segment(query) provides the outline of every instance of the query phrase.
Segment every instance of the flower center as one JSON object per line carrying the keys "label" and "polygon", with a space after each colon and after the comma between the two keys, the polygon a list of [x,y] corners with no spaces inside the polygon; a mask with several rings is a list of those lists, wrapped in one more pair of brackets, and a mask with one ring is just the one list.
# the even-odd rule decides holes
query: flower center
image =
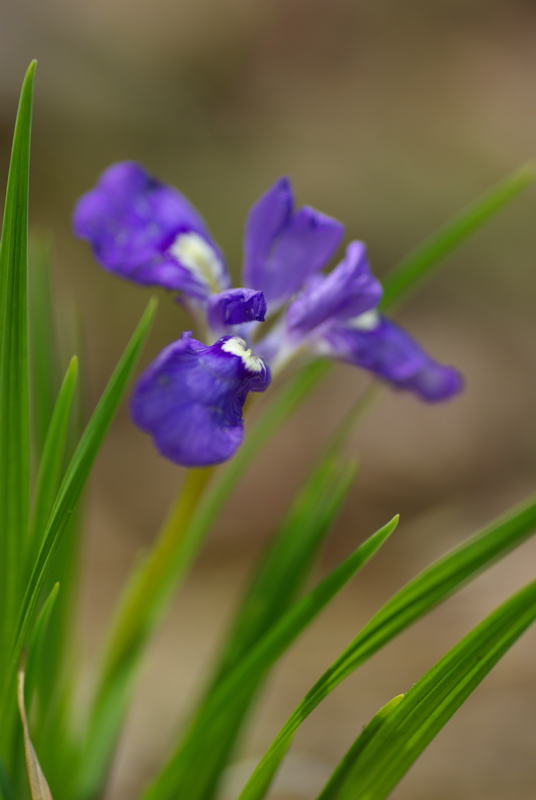
{"label": "flower center", "polygon": [[222,350],[238,357],[241,359],[247,369],[251,372],[261,372],[263,368],[263,361],[259,357],[252,355],[252,349],[246,349],[246,342],[242,339],[238,337],[232,337],[224,342],[222,346]]}
{"label": "flower center", "polygon": [[221,260],[215,251],[206,240],[195,232],[179,234],[174,241],[169,249],[170,254],[174,257],[199,280],[208,285],[211,291],[217,293],[221,291],[222,279],[224,272],[224,267]]}

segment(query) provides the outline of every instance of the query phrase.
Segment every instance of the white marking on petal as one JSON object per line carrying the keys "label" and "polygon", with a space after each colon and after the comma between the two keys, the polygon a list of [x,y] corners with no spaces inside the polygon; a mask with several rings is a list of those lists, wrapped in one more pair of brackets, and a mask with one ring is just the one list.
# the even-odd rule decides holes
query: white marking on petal
{"label": "white marking on petal", "polygon": [[242,339],[238,337],[232,337],[224,342],[222,346],[222,350],[238,357],[241,358],[246,368],[251,372],[261,372],[264,365],[262,359],[253,355],[251,349],[247,349],[246,342]]}
{"label": "white marking on petal", "polygon": [[169,249],[169,253],[174,257],[199,280],[208,285],[212,292],[220,292],[224,282],[225,270],[223,263],[209,243],[197,233],[192,232],[179,234],[174,241]]}
{"label": "white marking on petal", "polygon": [[379,326],[380,322],[380,316],[377,310],[373,309],[363,313],[347,321],[348,327],[358,330],[367,331],[373,330]]}

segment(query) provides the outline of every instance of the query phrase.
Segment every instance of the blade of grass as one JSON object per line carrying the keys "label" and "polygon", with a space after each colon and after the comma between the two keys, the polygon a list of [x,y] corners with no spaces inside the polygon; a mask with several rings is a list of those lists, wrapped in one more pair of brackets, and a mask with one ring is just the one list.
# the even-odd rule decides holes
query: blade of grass
{"label": "blade of grass", "polygon": [[[51,616],[54,610],[60,588],[58,583],[56,583],[49,594],[41,609],[32,632],[27,650],[25,685],[26,683],[25,695],[29,698],[31,703],[35,692],[38,687],[42,666],[46,662],[47,636],[49,628]],[[43,713],[43,708],[38,709],[38,717],[41,717]],[[46,698],[40,697],[41,703]]]}
{"label": "blade of grass", "polygon": [[[233,720],[234,709],[241,704],[258,685],[259,681],[290,645],[337,593],[372,557],[395,529],[398,521],[397,516],[360,546],[303,598],[299,600],[270,627],[265,634],[243,657],[215,688],[204,711],[204,719],[197,718],[194,724],[195,735],[188,737],[186,745],[180,752],[180,761],[171,764],[143,796],[143,800],[167,800],[178,796],[188,788],[188,797],[196,799],[211,796],[214,790],[214,777],[210,772],[214,752],[218,753],[218,745],[228,734],[229,723],[228,716]],[[227,753],[224,748],[223,755],[214,762],[220,772],[227,763]],[[187,768],[181,780],[177,780],[179,762]]]}
{"label": "blade of grass", "polygon": [[[327,794],[330,799],[345,800],[384,800],[427,746],[510,647],[536,619],[536,580],[516,594],[492,613],[460,642],[407,692],[401,701],[385,715],[376,731],[358,751],[359,738],[354,746],[356,751],[352,766],[338,791]],[[320,796],[326,800],[326,791]]]}
{"label": "blade of grass", "polygon": [[0,532],[0,608],[0,652],[7,653],[24,587],[29,505],[30,465],[27,276],[29,168],[33,89],[35,62],[32,62],[26,74],[22,88],[15,127],[9,172],[0,245]]}
{"label": "blade of grass", "polygon": [[316,466],[296,499],[287,518],[258,562],[257,570],[239,606],[238,612],[226,637],[207,691],[208,694],[290,606],[301,591],[309,575],[319,550],[345,497],[349,478],[353,477],[354,470],[341,469],[335,459],[326,458]]}
{"label": "blade of grass", "polygon": [[32,629],[42,588],[64,530],[79,498],[97,454],[119,405],[144,343],[156,308],[156,302],[152,299],[126,348],[91,418],[71,461],[59,490],[32,573],[29,580],[20,613],[14,642],[9,649],[8,671],[0,695],[0,709],[7,708],[20,653]]}
{"label": "blade of grass", "polygon": [[367,624],[341,655],[321,677],[291,715],[260,762],[241,794],[239,800],[259,800],[264,797],[279,766],[286,754],[297,729],[322,700],[349,675],[376,652],[415,621],[423,616],[488,566],[528,538],[536,529],[536,499],[532,499],[524,505],[501,518],[431,565],[394,595]]}
{"label": "blade of grass", "polygon": [[391,713],[401,701],[405,697],[403,693],[394,698],[381,708],[369,723],[365,727],[357,739],[337,767],[319,796],[316,800],[336,800],[346,780],[352,773],[353,766],[365,747],[372,738],[377,735],[381,727],[388,718]]}
{"label": "blade of grass", "polygon": [[[62,591],[55,608],[55,612],[47,633],[49,646],[46,658],[42,660],[39,672],[39,691],[42,698],[46,698],[50,713],[57,702],[57,693],[60,688],[65,691],[68,685],[65,664],[71,656],[70,648],[66,646],[70,623],[75,603],[74,590],[78,574],[78,560],[70,540],[79,538],[71,536],[80,532],[79,525],[72,530],[78,514],[71,515],[57,553],[54,565],[43,586],[43,597],[51,592],[55,584],[61,583]],[[78,366],[77,358],[73,357],[67,371],[52,413],[37,476],[31,534],[37,552],[42,541],[66,466],[66,454],[72,429],[73,401],[76,397]],[[41,727],[35,730],[35,736],[41,736]],[[66,563],[66,554],[72,555],[70,563]]]}
{"label": "blade of grass", "polygon": [[55,322],[55,313],[51,282],[51,246],[50,239],[42,233],[31,237],[29,258],[30,264],[29,276],[30,306],[30,371],[32,438],[38,461],[41,456],[57,396],[61,383],[63,370],[60,364],[58,341]]}
{"label": "blade of grass", "polygon": [[531,162],[520,168],[468,207],[404,258],[388,275],[384,282],[384,293],[381,305],[382,310],[389,309],[412,290],[444,259],[456,248],[533,183],[536,178],[536,166]]}
{"label": "blade of grass", "polygon": [[31,541],[35,543],[35,550],[38,551],[57,493],[59,486],[72,405],[77,379],[77,358],[73,357],[67,371],[51,416],[42,452],[36,483],[34,508],[31,529]]}

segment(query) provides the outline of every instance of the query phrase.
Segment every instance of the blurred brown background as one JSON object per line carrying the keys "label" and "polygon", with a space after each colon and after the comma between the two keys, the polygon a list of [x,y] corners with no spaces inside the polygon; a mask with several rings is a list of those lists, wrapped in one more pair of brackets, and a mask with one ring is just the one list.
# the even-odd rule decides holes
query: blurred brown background
{"label": "blurred brown background", "polygon": [[[83,314],[93,403],[99,394],[146,302],[147,293],[105,274],[95,265],[85,245],[71,238],[69,218],[75,201],[111,162],[127,158],[141,161],[160,178],[179,187],[201,210],[238,276],[243,225],[248,206],[281,174],[291,175],[299,199],[345,221],[348,237],[366,240],[374,268],[380,276],[423,237],[519,165],[536,154],[536,4],[527,0],[330,0],[95,0],[85,3],[62,0],[6,0],[0,11],[0,167],[4,178],[19,86],[30,58],[38,58],[33,156],[32,219],[53,232],[56,249],[56,285],[63,302],[74,296]],[[228,800],[248,763],[262,752],[298,700],[385,598],[432,559],[533,490],[536,473],[536,319],[536,192],[528,191],[458,253],[403,311],[400,318],[437,358],[456,365],[467,375],[466,394],[445,407],[424,407],[412,398],[386,393],[350,446],[363,463],[356,486],[324,556],[322,571],[396,512],[403,513],[395,538],[284,660],[267,692],[240,765],[229,780]],[[129,799],[161,761],[192,696],[253,559],[287,506],[328,432],[368,381],[351,369],[340,367],[257,461],[227,509],[154,645],[108,796]],[[429,749],[392,796],[398,800],[530,800],[536,796],[536,642],[533,630],[514,648]],[[370,716],[391,697],[405,690],[478,620],[535,573],[536,547],[533,541],[383,651],[336,692],[303,727],[281,781],[279,798],[314,798],[336,762]],[[89,669],[119,587],[139,548],[150,543],[183,475],[158,458],[123,410],[99,460],[91,486],[81,643]],[[149,360],[187,324],[171,299],[162,297],[158,320],[145,357]]]}

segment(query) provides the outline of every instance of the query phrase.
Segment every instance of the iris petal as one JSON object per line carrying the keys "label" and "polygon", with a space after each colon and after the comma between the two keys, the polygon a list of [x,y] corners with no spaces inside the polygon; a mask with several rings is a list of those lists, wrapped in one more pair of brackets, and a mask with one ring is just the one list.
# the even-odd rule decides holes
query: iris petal
{"label": "iris petal", "polygon": [[339,245],[343,234],[343,227],[340,222],[309,207],[303,207],[294,213],[292,188],[288,179],[282,178],[254,205],[247,220],[245,238],[244,283],[252,288],[262,290],[271,310],[277,308],[301,287],[305,279],[324,267]]}
{"label": "iris petal", "polygon": [[303,290],[290,305],[286,317],[289,331],[295,336],[305,336],[316,328],[337,321],[344,321],[349,318],[355,317],[376,307],[382,297],[382,289],[378,280],[371,274],[365,246],[362,242],[354,241],[348,246],[344,260],[328,275],[316,275],[309,279]]}
{"label": "iris petal", "polygon": [[94,189],[83,196],[76,206],[73,219],[75,233],[90,243],[97,259],[106,270],[143,285],[159,286],[198,298],[206,297],[211,289],[209,280],[197,269],[192,269],[191,259],[180,259],[181,248],[177,246],[186,236],[189,254],[192,250],[192,237],[210,265],[215,264],[219,267],[218,289],[228,288],[229,281],[223,256],[211,237],[204,221],[191,204],[176,190],[161,183],[150,175],[139,165],[132,162],[122,162],[112,166],[104,173]]}
{"label": "iris petal", "polygon": [[445,400],[459,393],[463,387],[463,379],[459,372],[452,367],[442,365],[431,358],[410,335],[397,325],[384,317],[378,316],[376,325],[367,329],[360,328],[358,317],[354,328],[349,325],[335,325],[326,333],[320,348],[334,358],[357,365],[372,372],[397,388],[413,392],[425,401],[434,402]]}
{"label": "iris petal", "polygon": [[238,288],[213,295],[209,298],[207,310],[207,320],[213,330],[223,329],[227,325],[235,325],[255,321],[265,321],[267,305],[263,292],[250,289]]}
{"label": "iris petal", "polygon": [[191,467],[217,464],[230,458],[242,442],[243,434],[242,408],[249,391],[264,391],[270,383],[270,372],[262,359],[252,356],[241,339],[229,336],[223,337],[211,346],[205,346],[187,333],[177,341],[165,348],[139,379],[131,399],[131,412],[134,422],[143,430],[151,434],[156,446],[161,454],[178,464]]}

